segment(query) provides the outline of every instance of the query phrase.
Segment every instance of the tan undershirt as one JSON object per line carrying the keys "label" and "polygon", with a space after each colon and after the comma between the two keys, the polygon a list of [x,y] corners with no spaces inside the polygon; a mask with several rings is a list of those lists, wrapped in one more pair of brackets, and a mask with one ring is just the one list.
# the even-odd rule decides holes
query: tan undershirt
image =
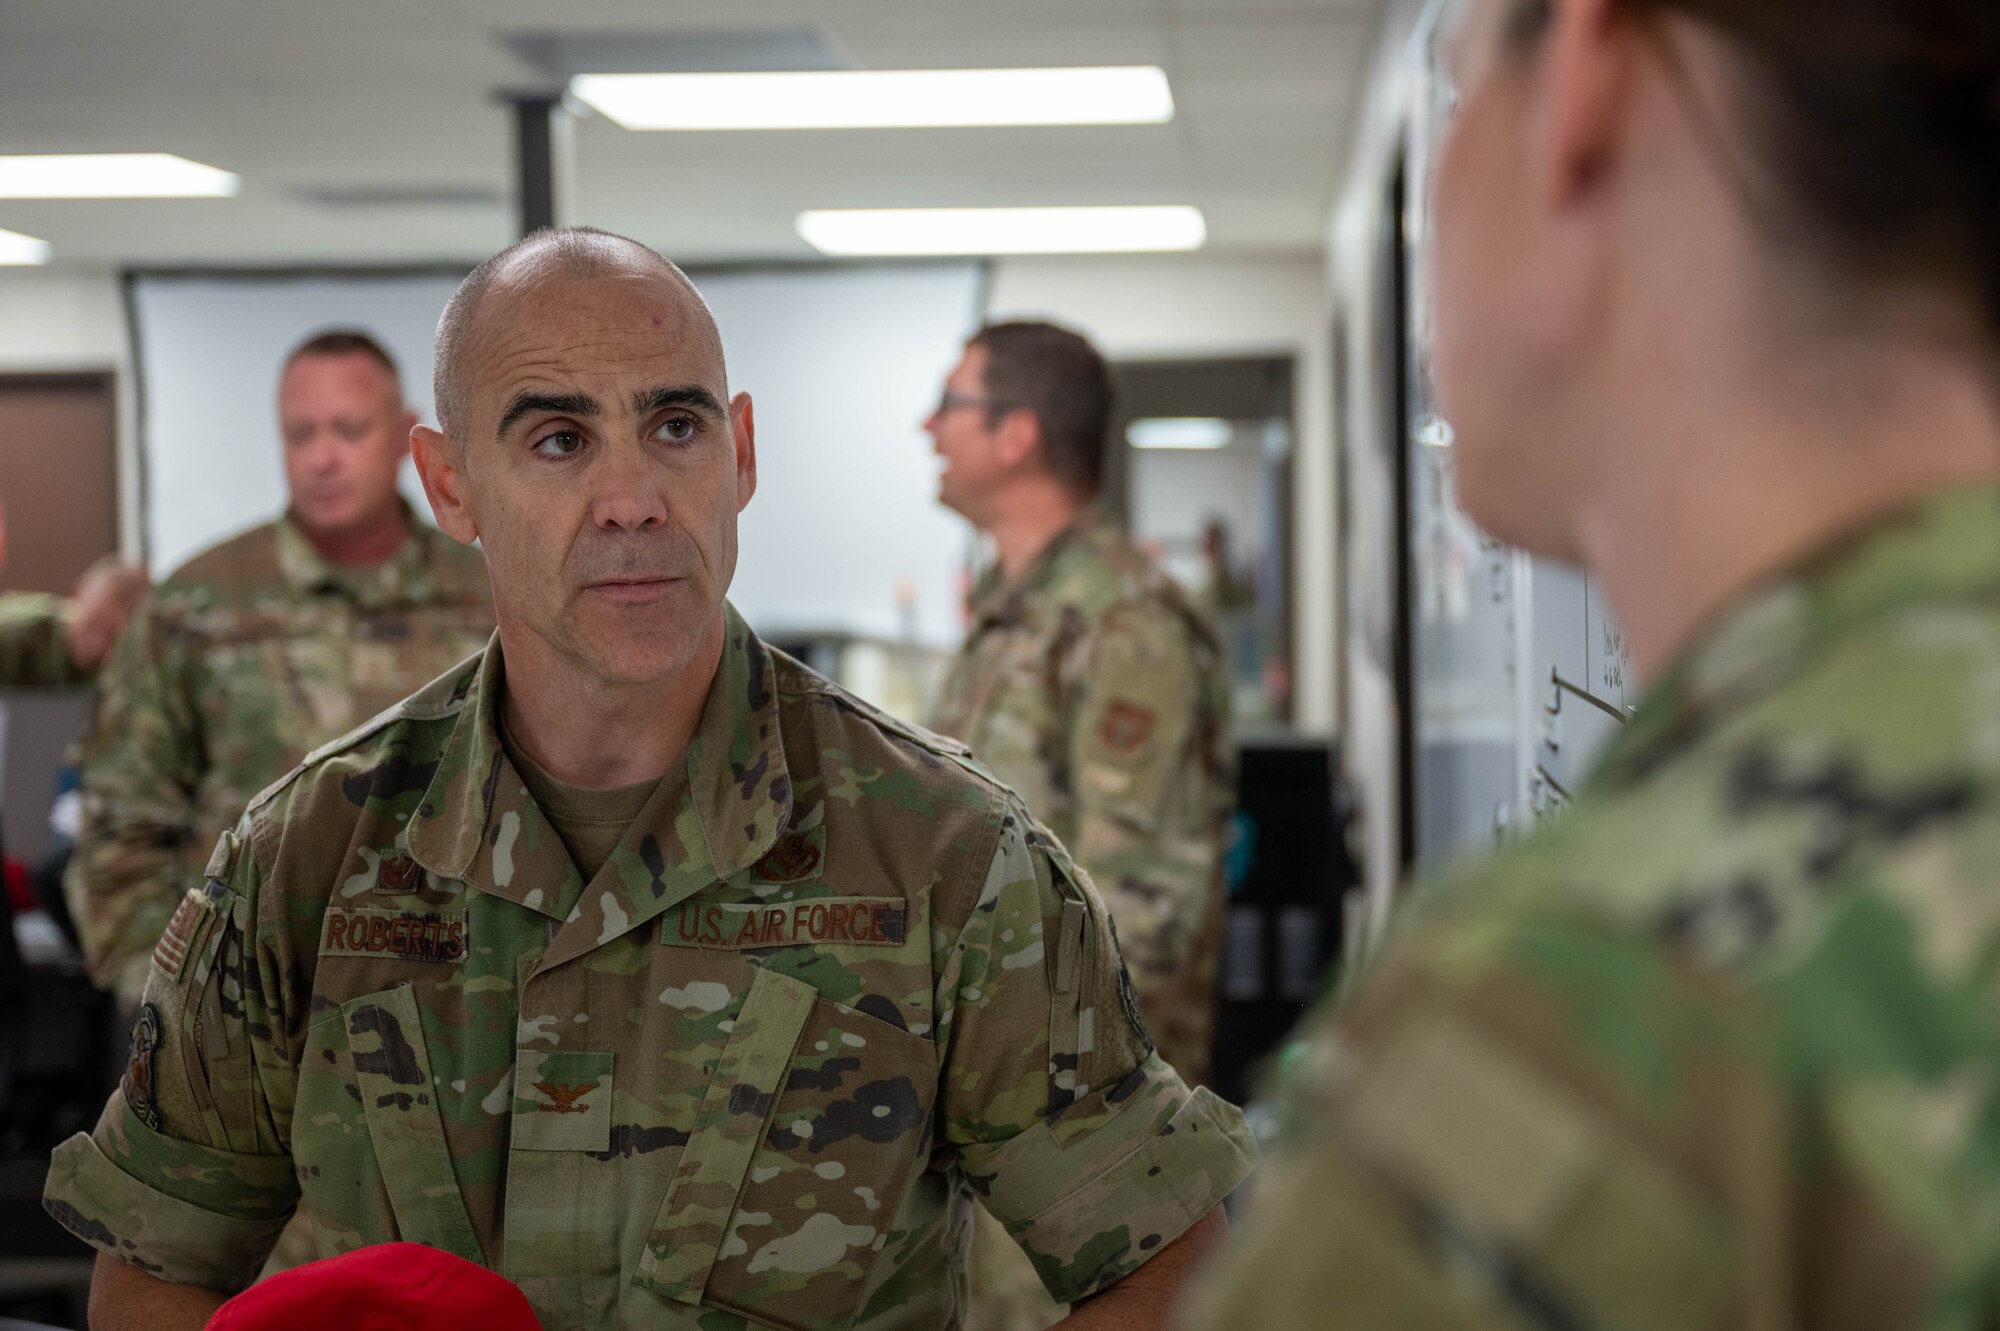
{"label": "tan undershirt", "polygon": [[560,838],[586,885],[592,880],[618,846],[631,822],[643,809],[663,779],[656,778],[633,785],[606,790],[593,790],[564,783],[541,767],[518,746],[501,723],[499,730],[502,746],[533,799]]}

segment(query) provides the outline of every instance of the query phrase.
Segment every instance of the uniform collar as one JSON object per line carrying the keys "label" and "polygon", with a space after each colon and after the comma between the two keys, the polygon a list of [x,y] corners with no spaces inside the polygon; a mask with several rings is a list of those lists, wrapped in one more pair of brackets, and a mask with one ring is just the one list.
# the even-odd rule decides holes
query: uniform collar
{"label": "uniform collar", "polygon": [[1648,691],[1630,721],[1598,766],[1590,786],[1613,789],[1633,783],[1723,718],[1800,674],[1837,642],[1890,615],[1920,605],[2000,593],[2000,484],[1947,490],[1839,538],[1812,557],[1754,591],[1725,611]]}
{"label": "uniform collar", "polygon": [[685,760],[642,810],[605,867],[586,888],[562,843],[506,757],[495,722],[505,674],[498,636],[487,647],[407,837],[412,855],[425,869],[579,927],[560,932],[543,964],[552,966],[641,925],[711,884],[729,877],[766,854],[790,819],[792,791],[784,754],[769,652],[732,607],[725,605],[725,647]]}
{"label": "uniform collar", "polygon": [[437,534],[417,517],[408,503],[399,496],[398,501],[409,534],[387,562],[368,568],[344,568],[333,565],[318,552],[288,510],[276,523],[277,564],[286,586],[303,595],[330,593],[346,595],[366,608],[430,602],[440,594],[432,562]]}
{"label": "uniform collar", "polygon": [[1122,538],[1119,524],[1098,504],[1087,506],[1069,526],[1064,529],[1039,553],[1017,581],[1005,582],[997,562],[982,576],[971,598],[971,607],[976,624],[1019,622],[1034,603],[1063,576],[1070,563],[1090,551],[1100,550]]}

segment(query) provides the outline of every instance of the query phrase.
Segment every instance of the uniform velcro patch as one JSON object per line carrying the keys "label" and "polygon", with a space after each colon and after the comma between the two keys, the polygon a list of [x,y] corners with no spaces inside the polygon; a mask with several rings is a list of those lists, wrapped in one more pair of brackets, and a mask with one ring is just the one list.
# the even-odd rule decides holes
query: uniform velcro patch
{"label": "uniform velcro patch", "polygon": [[1115,699],[1106,707],[1099,720],[1097,731],[1097,739],[1106,756],[1127,761],[1143,755],[1147,742],[1152,736],[1157,718],[1153,710],[1138,703],[1123,699]]}
{"label": "uniform velcro patch", "polygon": [[731,950],[800,945],[842,945],[901,946],[905,937],[905,902],[898,898],[848,898],[817,898],[777,904],[686,902],[664,915],[661,940],[665,945]]}
{"label": "uniform velcro patch", "polygon": [[1403,1023],[1357,1091],[1351,1106],[1352,1124],[1377,1163],[1449,1214],[1525,1246],[1535,1244],[1565,1213],[1585,1184],[1599,1172],[1606,1153],[1606,1133],[1594,1112],[1500,1042],[1451,1012],[1424,1012]]}
{"label": "uniform velcro patch", "polygon": [[319,956],[378,956],[437,963],[457,963],[465,961],[469,945],[468,923],[463,913],[446,914],[359,907],[330,907],[323,918]]}
{"label": "uniform velcro patch", "polygon": [[189,892],[182,898],[164,931],[156,948],[154,958],[163,974],[170,978],[177,977],[191,948],[195,929],[202,916],[204,908],[200,896],[195,892]]}

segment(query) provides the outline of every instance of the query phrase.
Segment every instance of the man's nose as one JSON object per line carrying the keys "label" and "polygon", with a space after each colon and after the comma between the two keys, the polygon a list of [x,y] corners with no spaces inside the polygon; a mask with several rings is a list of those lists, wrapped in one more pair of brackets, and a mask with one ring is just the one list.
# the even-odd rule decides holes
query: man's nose
{"label": "man's nose", "polygon": [[340,450],[335,447],[330,431],[319,430],[311,433],[301,447],[304,463],[307,471],[314,474],[326,474],[337,470],[340,462]]}
{"label": "man's nose", "polygon": [[594,477],[593,517],[601,527],[636,531],[665,524],[668,517],[659,471],[649,463],[641,449],[613,447],[604,455]]}

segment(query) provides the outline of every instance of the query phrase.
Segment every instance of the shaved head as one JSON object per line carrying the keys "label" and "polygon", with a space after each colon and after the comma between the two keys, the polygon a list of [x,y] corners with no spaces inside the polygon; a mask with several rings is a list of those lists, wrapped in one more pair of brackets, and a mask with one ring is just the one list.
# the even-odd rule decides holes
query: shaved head
{"label": "shaved head", "polygon": [[498,297],[518,294],[551,282],[654,276],[660,278],[688,315],[694,333],[709,343],[719,363],[722,359],[721,338],[711,312],[696,287],[681,269],[649,247],[628,238],[587,226],[539,230],[482,262],[464,280],[444,309],[435,338],[434,395],[440,428],[463,450],[468,442],[468,367],[483,329],[482,312],[497,309]]}

